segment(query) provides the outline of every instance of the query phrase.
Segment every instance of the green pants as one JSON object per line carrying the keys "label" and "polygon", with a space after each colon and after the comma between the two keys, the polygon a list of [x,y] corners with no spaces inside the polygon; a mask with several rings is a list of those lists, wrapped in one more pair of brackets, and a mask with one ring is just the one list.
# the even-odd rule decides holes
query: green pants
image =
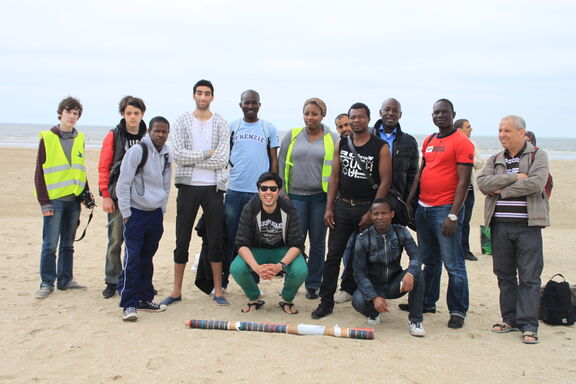
{"label": "green pants", "polygon": [[[301,253],[286,267],[286,276],[284,286],[281,295],[285,301],[292,302],[299,288],[305,282],[308,272],[306,263]],[[250,301],[254,301],[258,299],[260,295],[260,291],[257,284],[251,274],[252,270],[238,254],[230,266],[230,272],[237,283],[242,289]],[[288,250],[285,246],[281,248],[268,249],[262,248],[252,248],[250,249],[254,257],[258,264],[276,264],[283,258]]]}

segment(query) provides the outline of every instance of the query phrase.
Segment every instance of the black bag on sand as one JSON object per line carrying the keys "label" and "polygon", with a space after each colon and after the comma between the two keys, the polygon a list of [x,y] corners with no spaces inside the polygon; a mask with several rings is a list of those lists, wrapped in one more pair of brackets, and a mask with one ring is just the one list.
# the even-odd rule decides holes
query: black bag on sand
{"label": "black bag on sand", "polygon": [[[576,311],[574,306],[572,303],[572,295],[569,283],[567,282],[562,274],[556,274],[548,281],[542,292],[540,307],[540,316],[541,320],[550,325],[570,325],[574,324],[576,316]],[[563,281],[559,282],[552,280],[557,276],[561,277]]]}

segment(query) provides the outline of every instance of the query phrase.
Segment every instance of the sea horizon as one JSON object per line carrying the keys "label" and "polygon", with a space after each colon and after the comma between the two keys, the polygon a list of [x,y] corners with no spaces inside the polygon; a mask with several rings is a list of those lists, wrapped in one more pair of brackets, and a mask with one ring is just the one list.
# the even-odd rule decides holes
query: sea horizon
{"label": "sea horizon", "polygon": [[[51,124],[32,124],[10,123],[0,123],[0,148],[37,148],[40,132],[49,128]],[[576,137],[546,137],[536,134],[538,147],[546,150],[551,160],[576,160]],[[106,126],[79,125],[78,129],[85,134],[86,140],[86,148],[91,149],[100,149],[103,139],[111,128]],[[487,158],[502,149],[499,142],[497,135],[491,136],[475,135],[473,134],[471,139],[475,142],[482,157]],[[420,147],[427,136],[426,134],[411,134],[415,137]],[[279,130],[280,141],[284,135],[290,131],[287,130]]]}

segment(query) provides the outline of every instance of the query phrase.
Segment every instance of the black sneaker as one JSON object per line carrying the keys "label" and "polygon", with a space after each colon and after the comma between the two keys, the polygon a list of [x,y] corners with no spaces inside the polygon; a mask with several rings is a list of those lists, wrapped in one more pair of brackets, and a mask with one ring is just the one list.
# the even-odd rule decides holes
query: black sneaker
{"label": "black sneaker", "polygon": [[464,255],[464,259],[466,260],[473,261],[478,261],[478,259],[475,255],[470,252],[468,252]]}
{"label": "black sneaker", "polygon": [[154,302],[150,301],[142,301],[139,303],[138,310],[139,310],[147,312],[162,312],[166,310],[166,305],[162,304],[158,304]]}
{"label": "black sneaker", "polygon": [[311,313],[311,317],[314,319],[319,319],[324,317],[332,313],[333,312],[333,308],[329,307],[328,305],[321,302],[315,310]]}
{"label": "black sneaker", "polygon": [[101,294],[103,298],[107,299],[112,297],[115,295],[117,287],[115,284],[107,283],[106,282],[106,287],[102,292]]}
{"label": "black sneaker", "polygon": [[[410,311],[409,306],[409,304],[399,304],[399,309],[403,311],[409,312]],[[423,313],[436,313],[436,309],[434,308],[428,308],[424,307],[423,309]]]}
{"label": "black sneaker", "polygon": [[454,329],[458,329],[463,327],[464,321],[465,320],[464,317],[459,316],[455,315],[451,315],[448,323],[448,327]]}
{"label": "black sneaker", "polygon": [[315,289],[307,289],[307,292],[305,297],[310,300],[313,300],[318,298],[319,296]]}

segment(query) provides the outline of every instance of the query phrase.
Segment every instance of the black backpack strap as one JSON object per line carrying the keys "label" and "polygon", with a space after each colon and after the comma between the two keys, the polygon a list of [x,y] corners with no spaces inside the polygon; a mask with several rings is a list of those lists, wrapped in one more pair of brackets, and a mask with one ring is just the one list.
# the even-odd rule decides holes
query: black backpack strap
{"label": "black backpack strap", "polygon": [[142,156],[141,160],[136,169],[135,175],[136,174],[137,174],[142,171],[142,170],[146,163],[148,155],[148,149],[146,145],[146,144],[141,141],[137,143],[140,145],[142,149]]}

